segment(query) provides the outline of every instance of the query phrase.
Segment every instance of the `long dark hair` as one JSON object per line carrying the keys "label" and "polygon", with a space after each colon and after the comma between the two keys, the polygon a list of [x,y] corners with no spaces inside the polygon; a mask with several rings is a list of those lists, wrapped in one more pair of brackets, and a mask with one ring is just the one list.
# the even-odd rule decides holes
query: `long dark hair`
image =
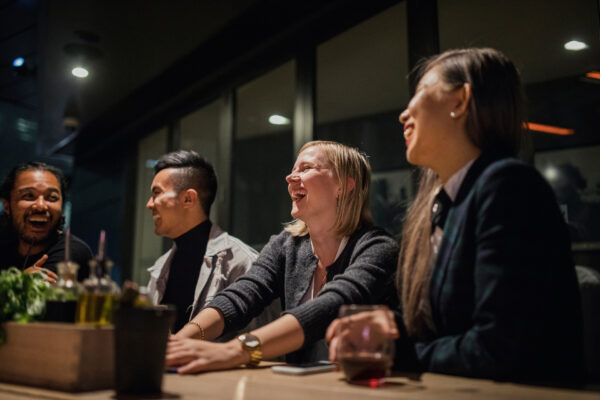
{"label": "long dark hair", "polygon": [[[445,83],[457,88],[467,83],[471,86],[471,96],[466,119],[466,128],[467,134],[472,143],[484,152],[491,151],[509,156],[517,156],[523,147],[528,144],[527,133],[523,127],[524,103],[519,74],[513,63],[502,52],[489,48],[471,48],[450,50],[421,62],[416,71],[419,78],[435,67]],[[441,184],[438,176],[433,170],[422,167],[418,193],[407,213],[403,230],[397,277],[397,285],[402,304],[404,322],[409,335],[418,336],[424,332],[425,323],[421,305],[423,298],[428,295],[428,288],[430,277],[430,214],[436,190]]]}

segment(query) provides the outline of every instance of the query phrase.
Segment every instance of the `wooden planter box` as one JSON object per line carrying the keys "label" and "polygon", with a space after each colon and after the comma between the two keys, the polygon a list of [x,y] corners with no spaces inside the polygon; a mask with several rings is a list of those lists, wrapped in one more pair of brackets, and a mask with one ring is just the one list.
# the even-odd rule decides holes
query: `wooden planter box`
{"label": "wooden planter box", "polygon": [[22,324],[10,322],[3,325],[6,332],[6,343],[0,346],[0,381],[73,392],[109,389],[114,387],[114,329],[112,325],[101,327],[63,323],[52,323],[46,322]]}

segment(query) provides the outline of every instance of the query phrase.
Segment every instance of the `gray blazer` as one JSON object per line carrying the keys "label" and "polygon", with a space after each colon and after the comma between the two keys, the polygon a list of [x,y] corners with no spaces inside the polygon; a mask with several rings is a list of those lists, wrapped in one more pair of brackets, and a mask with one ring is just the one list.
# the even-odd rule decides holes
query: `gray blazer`
{"label": "gray blazer", "polygon": [[[206,251],[202,265],[199,266],[200,270],[194,295],[194,303],[188,306],[192,308],[191,319],[221,291],[232,283],[239,277],[246,273],[256,259],[258,254],[256,251],[238,239],[230,235],[214,223],[210,231]],[[173,252],[169,250],[155,261],[153,266],[149,268],[150,278],[148,285],[149,295],[154,304],[159,304],[163,298],[169,275],[168,261]],[[245,329],[249,330],[254,329],[267,323],[278,317],[280,308],[278,304],[274,304],[253,320]],[[230,334],[228,338],[234,335]]]}

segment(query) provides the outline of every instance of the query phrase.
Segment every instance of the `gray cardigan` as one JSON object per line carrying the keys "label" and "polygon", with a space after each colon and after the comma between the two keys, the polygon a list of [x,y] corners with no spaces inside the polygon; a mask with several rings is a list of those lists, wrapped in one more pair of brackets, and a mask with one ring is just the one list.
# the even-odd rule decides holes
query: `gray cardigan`
{"label": "gray cardigan", "polygon": [[214,298],[208,305],[221,311],[225,321],[225,331],[240,329],[274,300],[280,299],[283,312],[294,315],[302,326],[305,338],[303,348],[287,357],[289,362],[298,362],[312,360],[318,350],[315,344],[323,338],[327,327],[333,319],[337,317],[339,307],[344,304],[386,304],[393,309],[397,304],[397,296],[394,284],[394,275],[397,265],[398,245],[386,232],[378,228],[368,227],[358,230],[352,235],[343,251],[335,262],[327,268],[327,282],[317,297],[302,304],[299,303],[309,288],[318,261],[312,250],[309,236],[295,237],[285,231],[272,237],[248,272]]}

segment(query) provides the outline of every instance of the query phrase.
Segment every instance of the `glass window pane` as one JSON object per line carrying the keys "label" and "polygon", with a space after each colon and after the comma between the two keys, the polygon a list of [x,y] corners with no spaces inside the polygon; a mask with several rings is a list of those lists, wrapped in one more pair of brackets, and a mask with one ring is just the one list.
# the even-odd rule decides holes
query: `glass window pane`
{"label": "glass window pane", "polygon": [[35,112],[30,109],[13,104],[0,100],[0,133],[0,148],[4,149],[2,157],[0,160],[0,176],[5,177],[9,170],[19,163],[26,162],[36,157],[36,146],[40,146],[41,141],[38,137],[38,124]]}
{"label": "glass window pane", "polygon": [[371,207],[376,223],[395,233],[400,233],[403,212],[414,191],[410,165],[406,162],[404,141],[398,119],[399,112],[408,101],[409,94],[407,77],[408,73],[408,61],[406,23],[406,3],[402,2],[365,21],[317,47],[317,128],[316,135],[320,139],[337,141],[357,147],[369,155],[373,171]]}
{"label": "glass window pane", "polygon": [[150,189],[154,176],[153,168],[160,156],[167,151],[167,129],[164,128],[141,139],[138,144],[138,154],[136,188],[135,241],[132,277],[134,281],[141,285],[147,285],[149,278],[147,270],[163,252],[162,237],[155,235],[153,218],[150,211],[145,207],[150,195]]}
{"label": "glass window pane", "polygon": [[238,89],[237,94],[237,109],[236,134],[234,142],[233,173],[233,185],[231,189],[233,194],[232,232],[247,243],[260,247],[268,241],[269,237],[282,229],[282,223],[290,220],[290,204],[285,177],[293,165],[293,119],[295,63],[290,61]]}
{"label": "glass window pane", "polygon": [[[598,107],[600,100],[599,80],[586,77],[587,72],[598,71],[600,56],[598,5],[596,0],[580,0],[566,1],[556,0],[534,1],[511,0],[500,2],[483,2],[476,0],[439,0],[440,42],[442,50],[450,48],[472,46],[497,48],[509,56],[521,71],[528,104],[528,120],[532,129],[535,164],[552,185],[575,242],[600,242],[600,177],[597,172],[600,168],[598,146],[600,142],[600,113]],[[576,39],[584,48],[578,51],[565,49],[565,44]]]}
{"label": "glass window pane", "polygon": [[[182,118],[180,124],[181,133],[180,136],[180,149],[196,151],[211,163],[215,169],[218,178],[222,172],[218,170],[217,156],[218,158],[218,142],[220,123],[221,103],[216,101]],[[215,201],[211,207],[211,220],[219,224],[217,218],[218,212],[218,201]],[[219,192],[223,189],[219,186]]]}

